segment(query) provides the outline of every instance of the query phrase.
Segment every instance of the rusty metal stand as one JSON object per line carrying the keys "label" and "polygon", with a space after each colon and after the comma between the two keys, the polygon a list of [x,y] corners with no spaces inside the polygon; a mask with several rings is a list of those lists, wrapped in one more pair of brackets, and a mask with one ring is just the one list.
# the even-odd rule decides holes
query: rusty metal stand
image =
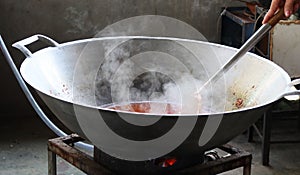
{"label": "rusty metal stand", "polygon": [[[56,154],[82,171],[90,175],[113,175],[114,173],[109,170],[101,165],[95,162],[92,157],[88,155],[73,147],[74,143],[84,140],[77,135],[73,134],[68,136],[48,140],[48,175],[57,175],[56,162]],[[206,162],[183,170],[177,172],[171,173],[173,174],[184,175],[182,174],[195,175],[208,175],[221,173],[241,167],[243,167],[243,175],[251,175],[251,167],[252,155],[249,153],[232,147],[228,145],[225,145],[218,147],[221,150],[230,154],[229,156],[225,156],[220,158],[216,160]]]}
{"label": "rusty metal stand", "polygon": [[114,173],[110,171],[106,168],[95,162],[92,157],[88,155],[73,147],[74,143],[85,140],[76,135],[77,134],[73,134],[65,137],[61,137],[53,139],[48,140],[48,175],[55,175],[57,174],[56,165],[56,155],[60,156],[62,158],[80,170],[90,175],[113,175]]}
{"label": "rusty metal stand", "polygon": [[213,161],[209,161],[205,163],[197,165],[193,167],[182,170],[179,172],[173,174],[177,174],[184,175],[182,174],[195,175],[208,175],[217,174],[231,170],[241,167],[243,167],[243,175],[250,175],[251,173],[251,166],[252,156],[250,153],[237,149],[227,144],[219,147],[217,147],[221,150],[230,154],[229,156],[222,157],[219,159]]}

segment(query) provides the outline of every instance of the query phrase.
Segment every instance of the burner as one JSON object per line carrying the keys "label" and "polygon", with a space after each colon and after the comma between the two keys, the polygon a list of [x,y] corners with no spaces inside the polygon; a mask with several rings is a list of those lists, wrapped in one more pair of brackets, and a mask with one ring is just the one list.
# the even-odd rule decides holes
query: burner
{"label": "burner", "polygon": [[[93,175],[113,175],[121,172],[116,173],[99,163],[90,156],[77,149],[73,147],[74,143],[85,140],[76,135],[77,134],[73,134],[68,136],[51,139],[48,142],[48,165],[49,175],[56,175],[56,154],[82,171],[88,174]],[[217,148],[226,154],[224,156],[220,156],[217,151],[214,150],[206,152],[204,156],[204,162],[203,160],[198,164],[191,167],[182,169],[180,170],[172,171],[172,174],[191,175],[204,175],[217,174],[231,170],[236,168],[243,167],[243,175],[250,175],[251,171],[251,166],[252,156],[250,153],[240,150],[229,145],[224,145]],[[169,157],[165,158],[160,158],[153,161],[155,165],[166,168],[172,168],[179,160],[175,157]],[[96,155],[101,150],[95,149],[94,151]],[[149,174],[147,171],[142,174]],[[167,174],[165,171],[163,174]],[[199,158],[202,159],[203,157]]]}

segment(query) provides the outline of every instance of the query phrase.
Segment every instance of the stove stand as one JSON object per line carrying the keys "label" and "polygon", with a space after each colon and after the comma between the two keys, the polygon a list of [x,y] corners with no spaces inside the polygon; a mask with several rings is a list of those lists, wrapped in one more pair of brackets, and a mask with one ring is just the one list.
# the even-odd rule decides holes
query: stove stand
{"label": "stove stand", "polygon": [[[85,140],[74,134],[63,137],[61,137],[48,140],[48,175],[57,175],[56,158],[56,154],[85,173],[92,175],[114,175],[114,173],[95,161],[92,157],[81,151],[73,147],[74,143]],[[217,148],[229,154],[222,157],[220,157],[214,152],[210,152],[206,155],[210,160],[195,166],[181,170],[176,172],[172,172],[172,174],[185,175],[183,174],[194,175],[206,175],[217,174],[238,168],[243,166],[243,175],[251,175],[251,166],[252,156],[250,153],[240,150],[229,145],[224,145]]]}

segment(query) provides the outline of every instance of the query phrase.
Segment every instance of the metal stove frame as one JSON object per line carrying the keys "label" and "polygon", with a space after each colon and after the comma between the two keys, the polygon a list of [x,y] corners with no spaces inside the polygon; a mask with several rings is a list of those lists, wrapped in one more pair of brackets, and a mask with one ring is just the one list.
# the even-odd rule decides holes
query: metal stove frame
{"label": "metal stove frame", "polygon": [[[98,163],[94,161],[93,157],[75,148],[74,147],[74,143],[85,140],[75,134],[72,134],[64,137],[60,137],[48,140],[48,175],[57,175],[57,170],[56,157],[57,155],[77,168],[87,174],[92,175],[114,175],[115,173],[109,170]],[[217,174],[238,168],[243,166],[243,175],[251,175],[251,169],[252,155],[249,153],[226,144],[217,148],[229,154],[229,156],[224,156],[218,159],[212,161],[208,161],[192,167],[181,170],[177,172],[172,172],[172,174],[181,175],[206,175]]]}

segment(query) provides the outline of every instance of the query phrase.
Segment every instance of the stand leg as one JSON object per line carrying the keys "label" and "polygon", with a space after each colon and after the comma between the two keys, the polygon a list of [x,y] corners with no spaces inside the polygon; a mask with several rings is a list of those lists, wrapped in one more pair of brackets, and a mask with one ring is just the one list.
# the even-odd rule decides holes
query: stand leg
{"label": "stand leg", "polygon": [[298,129],[300,129],[300,98],[298,101]]}
{"label": "stand leg", "polygon": [[56,158],[56,154],[48,150],[48,175],[57,175],[57,169]]}
{"label": "stand leg", "polygon": [[251,175],[251,163],[246,165],[243,167],[243,175]]}
{"label": "stand leg", "polygon": [[270,146],[271,128],[271,119],[272,115],[271,114],[271,110],[269,110],[264,114],[263,123],[263,130],[262,147],[262,164],[266,166],[270,165],[269,164],[269,158]]}

